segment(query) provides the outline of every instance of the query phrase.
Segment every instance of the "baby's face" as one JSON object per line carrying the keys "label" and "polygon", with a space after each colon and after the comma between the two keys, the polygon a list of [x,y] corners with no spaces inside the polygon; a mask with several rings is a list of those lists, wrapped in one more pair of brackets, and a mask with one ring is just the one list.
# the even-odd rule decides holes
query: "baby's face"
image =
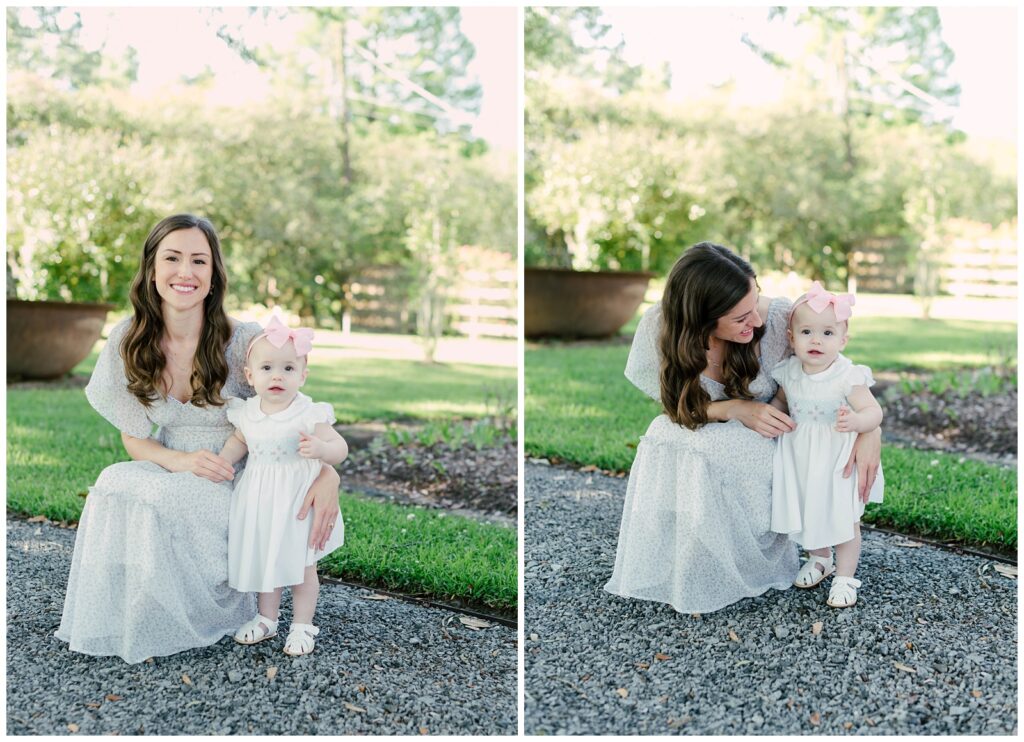
{"label": "baby's face", "polygon": [[819,314],[805,303],[798,306],[793,315],[789,330],[789,338],[795,354],[800,360],[806,372],[814,373],[828,368],[845,346],[848,340],[847,323],[838,321],[832,305],[828,306]]}
{"label": "baby's face", "polygon": [[289,340],[281,348],[277,348],[266,338],[262,338],[253,345],[245,369],[246,378],[261,398],[276,405],[288,406],[306,381],[308,371],[306,358],[297,356],[293,342]]}

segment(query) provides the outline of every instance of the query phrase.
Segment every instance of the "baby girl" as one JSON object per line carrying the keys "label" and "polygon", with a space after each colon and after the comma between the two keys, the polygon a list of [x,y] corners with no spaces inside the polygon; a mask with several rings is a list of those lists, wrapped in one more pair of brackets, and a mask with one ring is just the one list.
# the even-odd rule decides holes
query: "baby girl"
{"label": "baby girl", "polygon": [[250,400],[229,399],[227,417],[237,428],[220,453],[233,464],[248,452],[248,462],[232,493],[229,526],[229,585],[240,592],[258,592],[258,614],[235,633],[236,642],[252,645],[277,635],[278,615],[283,587],[292,587],[293,618],[284,647],[284,653],[295,656],[311,653],[319,630],[312,622],[319,591],[316,561],[344,543],[344,524],[338,522],[322,552],[308,547],[312,517],[300,521],[296,517],[305,496],[324,464],[337,465],[348,456],[347,442],[333,429],[333,410],[327,403],[316,403],[299,392],[308,375],[307,356],[313,346],[311,329],[288,330],[275,316],[249,346],[245,368],[246,377],[257,393]]}
{"label": "baby girl", "polygon": [[[787,534],[810,553],[794,582],[795,587],[812,588],[834,572],[827,605],[838,608],[854,606],[861,582],[854,577],[860,554],[860,520],[867,502],[882,502],[884,482],[881,467],[866,499],[858,497],[856,474],[844,479],[843,470],[850,457],[858,433],[870,432],[879,426],[883,412],[868,388],[874,384],[869,367],[855,365],[840,352],[848,342],[848,322],[854,297],[829,293],[816,281],[809,292],[795,302],[790,314],[788,335],[795,354],[773,367],[772,376],[781,385],[772,405],[787,410],[797,424],[796,429],[782,435],[774,453],[772,531]],[[832,546],[837,551],[833,565]]]}

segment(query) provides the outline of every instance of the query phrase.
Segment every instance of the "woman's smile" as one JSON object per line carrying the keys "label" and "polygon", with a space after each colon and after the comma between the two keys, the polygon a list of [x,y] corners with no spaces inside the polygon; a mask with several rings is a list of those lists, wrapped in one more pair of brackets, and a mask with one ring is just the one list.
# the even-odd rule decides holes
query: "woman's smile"
{"label": "woman's smile", "polygon": [[196,227],[171,232],[159,244],[154,265],[154,280],[157,291],[161,298],[178,311],[186,311],[199,305],[193,299],[203,300],[209,294],[213,273],[212,251],[203,232]]}
{"label": "woman's smile", "polygon": [[735,306],[727,313],[718,319],[714,330],[712,334],[721,340],[736,343],[748,343],[754,338],[756,329],[762,325],[763,321],[758,313],[759,290],[754,279],[750,279],[750,288],[748,294]]}

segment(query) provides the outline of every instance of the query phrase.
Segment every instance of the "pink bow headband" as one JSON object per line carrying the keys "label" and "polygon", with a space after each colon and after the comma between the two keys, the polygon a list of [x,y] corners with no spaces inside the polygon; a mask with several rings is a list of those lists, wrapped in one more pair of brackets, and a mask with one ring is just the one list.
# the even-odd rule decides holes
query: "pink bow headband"
{"label": "pink bow headband", "polygon": [[277,348],[282,348],[290,339],[295,347],[297,356],[306,356],[312,349],[313,330],[308,328],[301,328],[291,329],[282,323],[275,314],[264,328],[264,331],[252,340],[247,351],[247,360],[254,344],[264,337]]}
{"label": "pink bow headband", "polygon": [[790,315],[790,319],[797,307],[806,303],[814,312],[821,314],[829,305],[833,306],[837,321],[847,321],[852,315],[851,307],[855,304],[855,297],[851,294],[838,295],[824,289],[820,282],[814,281],[810,290],[794,302]]}

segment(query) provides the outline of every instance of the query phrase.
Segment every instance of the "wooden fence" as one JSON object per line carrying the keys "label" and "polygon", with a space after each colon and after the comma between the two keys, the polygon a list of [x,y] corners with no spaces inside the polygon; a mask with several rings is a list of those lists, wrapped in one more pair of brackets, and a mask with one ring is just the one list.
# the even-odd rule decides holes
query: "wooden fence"
{"label": "wooden fence", "polygon": [[[937,265],[939,294],[967,297],[1017,298],[1017,225],[1015,221],[998,227],[965,220],[949,220],[944,225],[945,241],[934,257]],[[880,238],[865,241],[851,254],[851,287],[861,291],[884,293],[913,293],[916,251],[919,247],[899,238]]]}
{"label": "wooden fence", "polygon": [[[457,272],[447,289],[446,332],[473,337],[517,338],[517,273],[515,257],[498,251],[469,246],[459,247]],[[352,329],[412,334],[416,328],[416,309],[410,298],[413,277],[404,268],[397,266],[381,266],[367,271],[353,284],[350,317]]]}

